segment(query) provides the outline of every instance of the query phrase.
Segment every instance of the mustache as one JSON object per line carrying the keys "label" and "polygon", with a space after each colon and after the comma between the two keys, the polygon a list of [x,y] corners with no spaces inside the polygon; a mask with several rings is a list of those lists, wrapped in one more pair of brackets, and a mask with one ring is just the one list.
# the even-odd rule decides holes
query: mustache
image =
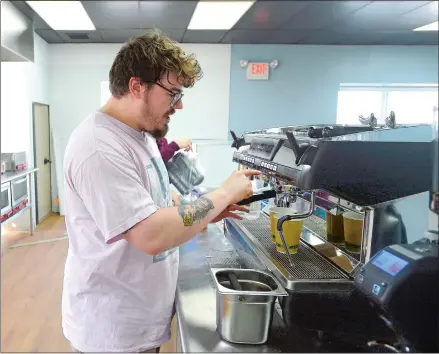
{"label": "mustache", "polygon": [[174,114],[175,113],[175,109],[171,109],[167,112],[166,116],[170,116]]}

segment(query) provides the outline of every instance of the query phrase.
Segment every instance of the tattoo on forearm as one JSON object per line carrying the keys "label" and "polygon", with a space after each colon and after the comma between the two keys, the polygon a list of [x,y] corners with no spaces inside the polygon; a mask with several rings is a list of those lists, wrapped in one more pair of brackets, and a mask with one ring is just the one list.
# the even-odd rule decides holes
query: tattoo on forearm
{"label": "tattoo on forearm", "polygon": [[214,206],[211,200],[206,197],[202,197],[192,202],[184,205],[180,205],[178,208],[179,215],[180,215],[183,221],[184,226],[189,227],[193,225],[195,221],[200,221],[204,219],[207,215],[209,211],[214,209]]}

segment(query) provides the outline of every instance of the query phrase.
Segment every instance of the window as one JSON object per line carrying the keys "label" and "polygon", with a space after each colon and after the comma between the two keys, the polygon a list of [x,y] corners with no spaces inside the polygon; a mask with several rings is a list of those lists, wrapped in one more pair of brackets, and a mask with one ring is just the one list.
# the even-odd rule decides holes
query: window
{"label": "window", "polygon": [[390,113],[390,111],[395,111],[396,119],[397,124],[406,124],[427,123],[431,124],[433,120],[433,107],[438,104],[438,91],[389,91],[387,98],[387,117]]}
{"label": "window", "polygon": [[352,86],[348,85],[342,85],[338,94],[337,117],[337,124],[359,124],[359,114],[368,117],[373,112],[379,124],[385,124],[385,118],[389,116],[391,111],[395,111],[396,121],[397,124],[431,124],[433,119],[433,107],[438,104],[438,90],[437,85],[409,85],[399,86],[393,85],[387,86],[373,85],[367,85],[363,86],[359,85]]}
{"label": "window", "polygon": [[337,124],[359,124],[359,115],[362,115],[367,118],[372,113],[376,115],[382,110],[383,93],[379,91],[367,90],[368,91],[360,90],[341,90],[338,94]]}

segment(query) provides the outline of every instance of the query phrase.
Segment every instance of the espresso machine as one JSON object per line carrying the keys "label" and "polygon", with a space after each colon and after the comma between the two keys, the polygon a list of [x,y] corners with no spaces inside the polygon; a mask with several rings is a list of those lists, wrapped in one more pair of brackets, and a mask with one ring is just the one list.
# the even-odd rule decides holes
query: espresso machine
{"label": "espresso machine", "polygon": [[[226,219],[224,225],[225,234],[247,267],[271,271],[290,295],[279,300],[283,319],[288,327],[300,327],[314,332],[321,341],[347,340],[359,351],[408,351],[423,351],[422,345],[400,341],[401,335],[382,312],[371,310],[371,290],[368,276],[372,261],[386,252],[394,254],[405,251],[390,249],[396,245],[405,248],[409,241],[406,222],[397,207],[398,203],[417,199],[431,190],[433,153],[430,141],[405,141],[398,135],[407,133],[406,129],[428,129],[431,135],[431,126],[381,126],[373,125],[292,126],[266,129],[245,133],[239,138],[232,132],[234,152],[233,161],[243,166],[261,171],[264,179],[274,192],[274,205],[288,206],[298,211],[295,215],[280,218],[277,226],[287,253],[279,253],[271,236],[268,206],[257,219]],[[328,235],[333,224],[347,213],[356,214],[362,222],[361,237],[356,248]],[[281,230],[284,221],[303,218],[303,228],[297,254],[289,254]],[[390,280],[382,278],[383,288],[394,289]],[[263,194],[243,202],[244,204],[268,196]],[[365,293],[359,281],[362,276],[367,288]]]}

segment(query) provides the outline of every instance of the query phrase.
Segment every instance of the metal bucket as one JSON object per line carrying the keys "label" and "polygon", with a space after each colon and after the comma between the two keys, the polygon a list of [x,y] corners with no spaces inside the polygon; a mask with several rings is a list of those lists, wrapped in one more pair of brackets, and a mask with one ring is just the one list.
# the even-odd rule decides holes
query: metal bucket
{"label": "metal bucket", "polygon": [[[273,314],[275,301],[278,296],[287,296],[287,292],[271,274],[262,271],[247,269],[213,268],[211,270],[217,291],[216,298],[217,329],[221,337],[225,340],[233,343],[248,344],[262,344],[267,341]],[[231,281],[229,280],[228,273],[234,273],[242,290],[234,290]]]}

